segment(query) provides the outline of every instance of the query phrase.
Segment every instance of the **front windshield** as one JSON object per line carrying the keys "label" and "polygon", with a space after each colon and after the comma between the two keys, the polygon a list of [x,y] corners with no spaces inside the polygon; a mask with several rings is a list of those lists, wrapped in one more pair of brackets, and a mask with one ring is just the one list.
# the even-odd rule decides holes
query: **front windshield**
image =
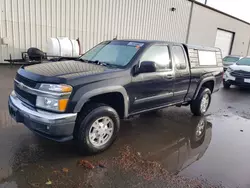
{"label": "front windshield", "polygon": [[243,65],[250,66],[250,58],[244,58],[240,60],[237,62],[237,65]]}
{"label": "front windshield", "polygon": [[133,42],[125,41],[113,41],[109,42],[104,42],[98,45],[90,50],[80,57],[80,59],[88,61],[96,61],[101,62],[120,67],[123,67],[127,65],[135,55],[138,51],[144,44],[142,43]]}
{"label": "front windshield", "polygon": [[232,57],[228,56],[224,58],[223,61],[226,62],[236,62],[241,58],[237,57]]}

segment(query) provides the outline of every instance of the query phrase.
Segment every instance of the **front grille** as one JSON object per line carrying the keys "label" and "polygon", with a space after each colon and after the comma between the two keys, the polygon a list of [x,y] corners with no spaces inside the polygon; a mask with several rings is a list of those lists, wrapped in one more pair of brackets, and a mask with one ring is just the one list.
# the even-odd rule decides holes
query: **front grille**
{"label": "front grille", "polygon": [[243,71],[239,70],[240,71],[235,71],[231,73],[231,75],[237,78],[250,78],[250,72]]}
{"label": "front grille", "polygon": [[[21,100],[25,103],[31,106],[35,106],[36,100],[36,95],[31,94],[27,92],[21,88],[18,87],[16,82],[14,82],[14,89],[19,99]],[[26,86],[33,88],[35,88],[35,87],[37,83],[34,81],[27,78],[23,76],[18,73],[17,72],[15,80],[16,79],[19,82]]]}
{"label": "front grille", "polygon": [[35,87],[37,83],[34,81],[24,77],[17,73],[16,78],[15,79],[20,82],[27,86],[34,88]]}
{"label": "front grille", "polygon": [[16,84],[15,82],[14,88],[17,95],[20,99],[21,100],[26,103],[32,106],[35,106],[36,100],[36,95],[31,94],[25,91],[20,89],[20,88],[16,86]]}

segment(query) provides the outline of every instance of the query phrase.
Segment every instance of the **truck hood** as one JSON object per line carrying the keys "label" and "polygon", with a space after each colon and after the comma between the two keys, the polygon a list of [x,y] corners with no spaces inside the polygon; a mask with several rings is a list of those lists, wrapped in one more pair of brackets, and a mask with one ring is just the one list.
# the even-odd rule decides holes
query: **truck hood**
{"label": "truck hood", "polygon": [[[109,68],[108,66],[104,66],[78,61],[60,61],[56,62],[45,63],[23,67],[22,67],[17,71],[16,79],[22,82],[27,82],[24,80],[29,80],[38,83],[63,83],[67,84],[67,83],[71,84],[73,80],[79,80],[83,83],[87,83],[100,80],[106,79],[110,79],[121,76],[124,71],[123,69],[113,68]],[[81,79],[87,77],[85,78],[89,77],[89,79]]]}
{"label": "truck hood", "polygon": [[28,66],[24,68],[26,71],[39,75],[49,77],[70,78],[75,77],[89,75],[94,74],[101,73],[107,70],[108,68],[103,66],[77,61],[59,61],[57,62],[45,63],[34,65]]}
{"label": "truck hood", "polygon": [[241,71],[250,72],[250,66],[244,65],[240,65],[234,64],[230,66],[231,69],[235,71],[240,70]]}

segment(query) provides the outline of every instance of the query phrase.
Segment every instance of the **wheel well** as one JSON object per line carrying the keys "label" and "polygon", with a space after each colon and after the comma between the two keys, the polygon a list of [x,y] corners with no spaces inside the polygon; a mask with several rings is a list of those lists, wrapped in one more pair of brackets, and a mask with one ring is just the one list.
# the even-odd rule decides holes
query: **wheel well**
{"label": "wheel well", "polygon": [[111,92],[113,93],[108,93],[102,94],[95,96],[91,97],[89,100],[82,108],[84,108],[87,103],[92,103],[90,102],[98,103],[102,103],[110,106],[115,109],[120,117],[121,118],[125,117],[124,116],[124,99],[122,94],[118,92]]}
{"label": "wheel well", "polygon": [[209,81],[208,81],[202,84],[202,87],[205,87],[210,89],[211,93],[213,92],[214,88],[214,82],[215,81],[211,80]]}

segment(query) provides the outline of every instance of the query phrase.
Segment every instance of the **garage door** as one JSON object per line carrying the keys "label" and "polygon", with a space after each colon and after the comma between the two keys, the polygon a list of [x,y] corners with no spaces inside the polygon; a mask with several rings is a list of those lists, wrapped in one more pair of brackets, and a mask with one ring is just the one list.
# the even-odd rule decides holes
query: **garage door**
{"label": "garage door", "polygon": [[228,56],[226,55],[230,55],[231,51],[231,48],[233,43],[234,33],[227,31],[223,31],[225,30],[218,29],[217,32],[215,44],[215,47],[221,48],[223,57]]}

